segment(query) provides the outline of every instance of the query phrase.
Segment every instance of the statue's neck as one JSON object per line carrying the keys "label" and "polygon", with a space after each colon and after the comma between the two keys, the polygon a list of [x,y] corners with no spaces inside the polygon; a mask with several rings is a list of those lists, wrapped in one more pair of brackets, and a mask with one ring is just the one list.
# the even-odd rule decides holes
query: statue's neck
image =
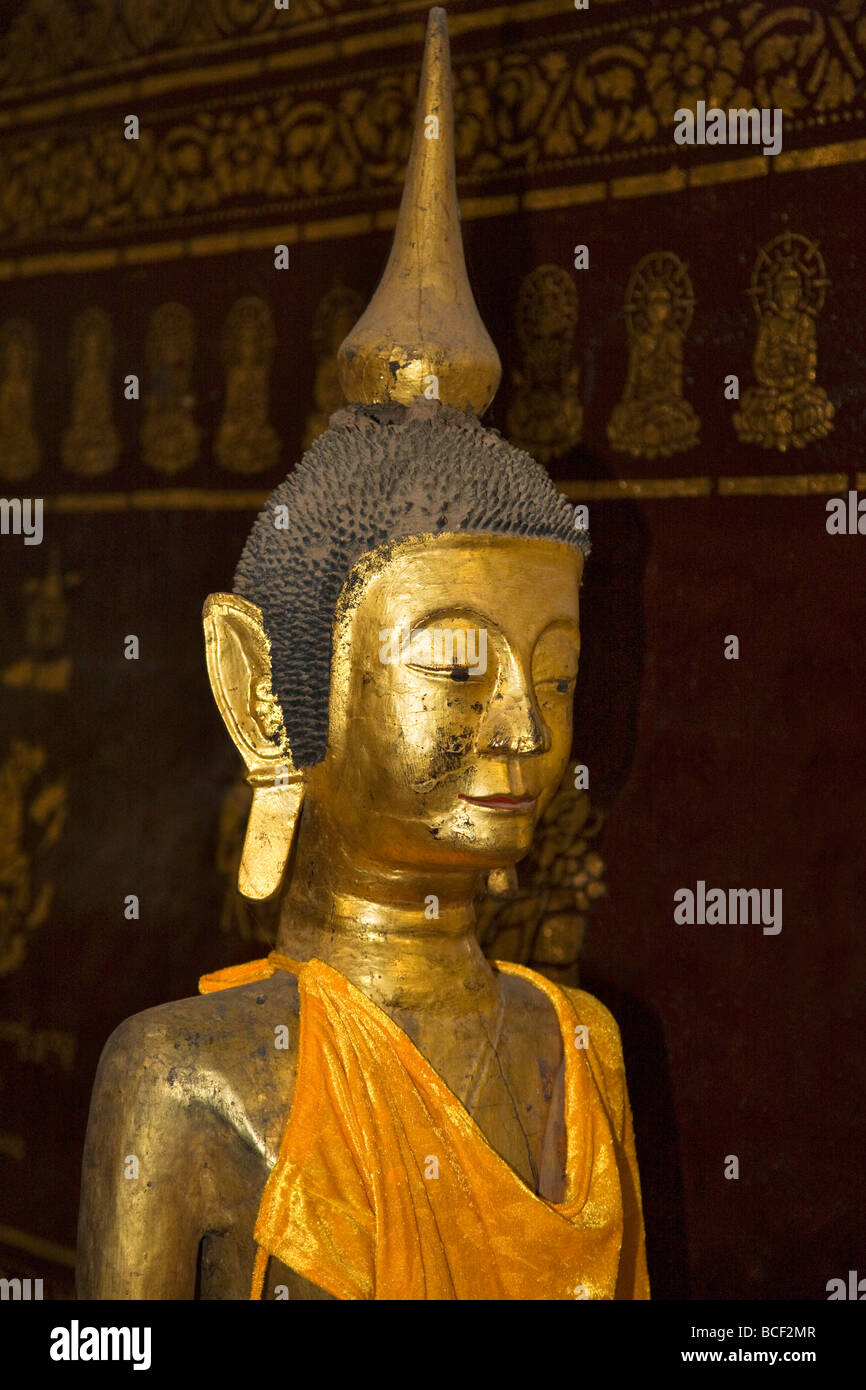
{"label": "statue's neck", "polygon": [[475,931],[474,901],[479,875],[443,873],[441,869],[396,872],[352,858],[329,831],[326,818],[307,806],[300,825],[290,884],[282,905],[276,949],[295,960],[320,959],[339,971],[383,1009],[455,1018],[492,1009],[498,998],[497,979],[480,949]]}

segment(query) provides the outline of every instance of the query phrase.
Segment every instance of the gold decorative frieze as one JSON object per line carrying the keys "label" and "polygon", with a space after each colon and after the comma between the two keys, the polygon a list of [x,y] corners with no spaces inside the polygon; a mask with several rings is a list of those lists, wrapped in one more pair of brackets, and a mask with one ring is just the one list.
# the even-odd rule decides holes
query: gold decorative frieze
{"label": "gold decorative frieze", "polygon": [[[423,32],[425,7],[414,0],[27,0],[18,13],[8,20],[0,9],[0,89],[61,80],[64,75],[86,73],[114,79],[118,69],[140,66],[142,59],[196,62],[209,59],[221,64],[243,44],[255,39],[285,54],[288,39],[312,42],[321,54],[323,34],[330,36],[349,26],[369,25],[371,43],[416,41]],[[564,0],[508,0],[501,4],[478,5],[471,0],[450,0],[448,9],[452,30],[498,28],[506,21],[533,22],[562,14]],[[623,0],[592,0],[600,15]],[[327,58],[337,54],[326,46]]]}
{"label": "gold decorative frieze", "polygon": [[269,30],[284,34],[291,23],[299,18],[338,10],[342,0],[291,0],[290,9],[277,9],[272,0],[166,0],[86,0],[76,5],[67,0],[28,0],[20,13],[4,25],[0,38],[0,84],[12,87],[83,70],[110,69],[135,58],[164,50],[194,50],[217,40]]}
{"label": "gold decorative frieze", "polygon": [[[492,178],[517,181],[571,168],[617,170],[624,161],[674,153],[674,111],[698,102],[783,109],[786,137],[835,120],[863,117],[856,104],[866,65],[862,0],[837,0],[831,5],[775,6],[757,3],[714,10],[703,4],[640,18],[586,24],[572,13],[556,37],[542,36],[513,47],[480,52],[455,63],[456,142],[460,177],[476,182]],[[250,211],[311,207],[325,197],[341,200],[399,188],[406,162],[417,86],[415,75],[400,67],[280,81],[262,68],[257,95],[226,95],[225,81],[212,97],[197,70],[194,105],[188,91],[173,102],[169,119],[161,103],[138,102],[141,138],[125,141],[116,112],[68,135],[63,127],[5,133],[0,149],[0,238],[10,241],[44,237],[60,226],[98,237],[155,222],[177,224],[198,214],[212,223],[216,209],[245,199]],[[153,9],[157,34],[171,7],[141,6],[143,15]],[[224,9],[246,14],[245,0],[225,0]]]}
{"label": "gold decorative frieze", "polygon": [[[849,474],[836,472],[783,475],[662,478],[559,479],[556,485],[571,502],[634,500],[653,501],[667,499],[681,500],[708,498],[717,492],[719,496],[802,496],[842,492],[851,485],[866,492],[866,473]],[[45,498],[45,510],[65,515],[115,514],[126,512],[155,511],[177,512],[260,511],[270,493],[267,488],[245,489],[234,487],[223,489],[195,488],[161,488],[149,490],[103,493],[61,493]]]}

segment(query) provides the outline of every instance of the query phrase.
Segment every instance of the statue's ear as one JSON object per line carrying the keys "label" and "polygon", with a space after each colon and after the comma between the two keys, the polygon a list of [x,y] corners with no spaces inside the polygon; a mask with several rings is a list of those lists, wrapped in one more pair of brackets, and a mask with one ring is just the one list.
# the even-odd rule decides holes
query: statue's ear
{"label": "statue's ear", "polygon": [[238,887],[245,897],[260,900],[273,896],[281,885],[303,796],[304,779],[293,764],[282,714],[271,688],[270,648],[259,608],[234,594],[213,594],[206,599],[203,612],[207,666],[212,692],[225,725],[247,768],[247,780],[253,788],[253,799],[238,876]]}
{"label": "statue's ear", "polygon": [[260,610],[254,605],[233,594],[211,594],[204,603],[203,616],[208,674],[215,700],[231,738],[245,762],[253,784],[260,780],[274,780],[269,774],[279,762],[291,764],[281,710],[271,690],[271,668],[269,642],[264,629]]}

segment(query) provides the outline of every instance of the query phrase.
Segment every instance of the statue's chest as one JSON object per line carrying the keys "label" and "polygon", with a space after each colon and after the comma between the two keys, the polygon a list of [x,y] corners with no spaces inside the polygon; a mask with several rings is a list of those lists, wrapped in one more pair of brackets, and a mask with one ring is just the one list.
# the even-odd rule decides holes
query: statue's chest
{"label": "statue's chest", "polygon": [[[564,1199],[566,1144],[564,1117],[562,1048],[558,1033],[539,1026],[539,1019],[507,1017],[499,1034],[483,1027],[475,1030],[452,1027],[451,1034],[430,1025],[412,1028],[415,1046],[473,1121],[484,1140],[530,1190],[555,1203]],[[291,1112],[276,1098],[288,1090],[293,1103],[295,1086],[286,1087],[288,1074],[277,1087],[258,1085],[245,1095],[249,1130],[258,1140],[253,1149],[236,1135],[235,1161],[227,1165],[219,1191],[227,1207],[211,1225],[227,1231],[224,1239],[207,1242],[208,1257],[201,1274],[203,1298],[246,1297],[255,1253],[252,1236],[262,1192]],[[314,1299],[330,1297],[272,1258],[264,1294],[266,1298]],[[448,1124],[451,1105],[446,1103],[436,1122]],[[419,1165],[427,1159],[429,1149],[422,1144],[418,1154]]]}
{"label": "statue's chest", "polygon": [[558,1032],[547,1037],[519,1027],[511,1029],[506,1026],[497,1037],[484,1029],[479,1035],[459,1036],[446,1043],[440,1035],[426,1040],[422,1029],[416,1037],[416,1045],[498,1155],[516,1172],[531,1190],[553,1200],[560,1200],[564,1189],[566,1146],[561,1048]]}

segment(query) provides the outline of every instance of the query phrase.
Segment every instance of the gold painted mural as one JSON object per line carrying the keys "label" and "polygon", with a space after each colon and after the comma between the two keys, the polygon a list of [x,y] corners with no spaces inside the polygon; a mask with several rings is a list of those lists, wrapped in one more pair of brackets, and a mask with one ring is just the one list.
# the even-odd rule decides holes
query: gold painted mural
{"label": "gold painted mural", "polygon": [[32,323],[21,319],[9,319],[0,327],[0,478],[16,482],[26,480],[39,469],[41,458],[41,449],[35,432],[33,390],[38,351],[36,330]]}
{"label": "gold painted mural", "polygon": [[[50,920],[55,890],[50,852],[62,838],[68,814],[68,783],[64,770],[53,766],[49,749],[29,736],[13,734],[0,755],[0,978],[15,971],[24,963],[31,934]],[[44,574],[22,581],[24,649],[0,667],[0,684],[8,691],[24,691],[35,697],[68,696],[73,660],[66,647],[69,606],[67,595],[81,583],[80,573],[64,570],[56,545],[48,555]]]}
{"label": "gold painted mural", "polygon": [[331,414],[346,402],[339,378],[337,355],[340,344],[357,322],[366,307],[363,298],[357,292],[337,283],[322,299],[316,308],[312,331],[312,347],[316,365],[313,390],[314,408],[307,418],[302,443],[305,451],[327,427]]}
{"label": "gold painted mural", "polygon": [[25,579],[21,586],[24,611],[24,641],[26,650],[0,669],[0,681],[5,688],[14,690],[27,689],[36,693],[68,694],[72,665],[72,657],[65,649],[69,604],[66,596],[82,581],[80,573],[62,570],[58,548],[54,546],[50,551],[47,570],[43,576]]}
{"label": "gold painted mural", "polygon": [[229,472],[251,474],[272,469],[280,456],[280,439],[268,420],[270,374],[276,341],[273,313],[269,304],[257,297],[246,297],[236,301],[227,315],[223,334],[222,353],[226,376],[226,389],[224,410],[214,444],[214,455],[219,466]]}
{"label": "gold painted mural", "polygon": [[[473,181],[522,178],[570,168],[615,167],[625,159],[671,155],[674,110],[704,99],[724,105],[782,107],[789,134],[854,118],[866,64],[866,18],[862,0],[835,0],[830,6],[706,5],[630,19],[575,24],[573,14],[555,38],[540,37],[521,48],[494,47],[455,64],[455,108],[460,176]],[[208,98],[197,74],[196,100],[179,120],[135,100],[141,120],[140,139],[125,139],[116,110],[88,121],[70,137],[61,126],[0,139],[0,239],[13,242],[73,228],[96,237],[153,222],[213,225],[216,209],[243,198],[256,210],[299,208],[327,196],[344,199],[399,187],[407,157],[417,80],[414,72],[403,66],[332,77],[279,78],[262,66],[256,97],[219,93]],[[214,13],[233,13],[253,27],[245,0],[210,1]],[[44,45],[64,28],[57,18],[43,21]],[[146,6],[159,33],[163,7]]]}
{"label": "gold painted mural", "polygon": [[791,447],[800,448],[831,433],[835,411],[825,389],[817,384],[817,319],[823,307],[830,282],[818,246],[805,236],[785,231],[759,250],[749,292],[759,321],[753,363],[758,384],[745,390],[740,410],[732,417],[740,441],[785,452]]}
{"label": "gold painted mural", "polygon": [[[345,0],[280,0],[280,8],[271,0],[145,0],[48,0],[28,0],[21,13],[4,26],[0,39],[0,84],[11,86],[59,77],[67,73],[113,67],[160,50],[195,50],[223,40],[272,33],[282,39],[293,26],[333,16],[349,8]],[[390,13],[401,6],[381,0],[352,0],[352,8],[371,13]]]}
{"label": "gold painted mural", "polygon": [[200,431],[193,418],[195,399],[190,390],[190,380],[195,344],[195,326],[193,314],[186,306],[178,303],[165,303],[157,308],[151,317],[146,347],[150,380],[145,402],[145,418],[141,430],[141,449],[144,462],[159,474],[175,474],[192,467],[198,455]]}
{"label": "gold painted mural", "polygon": [[653,252],[643,258],[632,272],[626,292],[624,309],[629,337],[628,371],[623,397],[615,409],[606,432],[613,450],[652,460],[692,448],[698,443],[700,423],[692,405],[683,396],[684,346],[696,303],[686,265],[674,252]]}
{"label": "gold painted mural", "polygon": [[506,416],[509,439],[544,463],[567,453],[581,439],[583,412],[578,400],[579,369],[573,359],[574,340],[578,319],[578,296],[573,276],[557,265],[542,265],[525,276],[518,293],[515,316],[517,336],[521,351],[520,364],[511,371],[516,391]]}
{"label": "gold painted mural", "polygon": [[47,751],[42,745],[23,738],[13,738],[0,768],[0,977],[19,968],[24,959],[30,935],[48,920],[54,894],[54,883],[43,875],[42,857],[60,840],[67,814],[67,778],[51,772]]}
{"label": "gold painted mural", "polygon": [[[749,292],[759,321],[752,360],[757,384],[746,386],[731,423],[740,442],[784,451],[814,443],[832,431],[837,409],[817,380],[817,323],[830,283],[820,251],[806,236],[787,230],[759,249]],[[623,393],[605,428],[612,451],[651,461],[688,450],[700,443],[700,419],[684,392],[686,344],[696,305],[687,265],[675,251],[650,252],[631,271],[624,302],[627,337]],[[510,373],[514,389],[506,414],[507,437],[544,463],[564,456],[580,442],[598,448],[604,422],[591,416],[587,431],[579,392],[578,295],[572,272],[545,263],[523,277],[513,312],[519,353]],[[269,418],[271,374],[277,340],[273,306],[260,296],[238,298],[226,316],[220,349],[225,376],[222,412],[213,441],[212,464],[225,473],[250,476],[274,470],[280,457],[281,441]],[[155,473],[168,477],[190,469],[199,457],[201,433],[190,383],[197,330],[192,311],[171,301],[151,312],[146,345],[147,374],[139,439],[141,460]],[[69,342],[69,422],[62,436],[61,458],[66,471],[94,478],[117,468],[122,444],[114,419],[123,379],[113,375],[112,323],[103,308],[93,304],[74,319]],[[31,323],[12,318],[0,326],[0,478],[22,482],[40,466],[43,451],[33,406],[33,383],[39,341]],[[308,448],[343,401],[336,366],[337,349],[360,312],[358,292],[337,283],[319,301],[312,326],[313,400],[303,428],[302,447]],[[205,344],[206,366],[216,374],[213,344]]]}
{"label": "gold painted mural", "polygon": [[65,468],[72,473],[87,477],[97,476],[111,471],[117,463],[121,448],[121,439],[113,419],[114,392],[111,372],[114,353],[111,321],[106,311],[99,306],[91,306],[77,317],[73,325],[69,345],[69,364],[71,376],[71,420],[63,436],[62,455]]}

